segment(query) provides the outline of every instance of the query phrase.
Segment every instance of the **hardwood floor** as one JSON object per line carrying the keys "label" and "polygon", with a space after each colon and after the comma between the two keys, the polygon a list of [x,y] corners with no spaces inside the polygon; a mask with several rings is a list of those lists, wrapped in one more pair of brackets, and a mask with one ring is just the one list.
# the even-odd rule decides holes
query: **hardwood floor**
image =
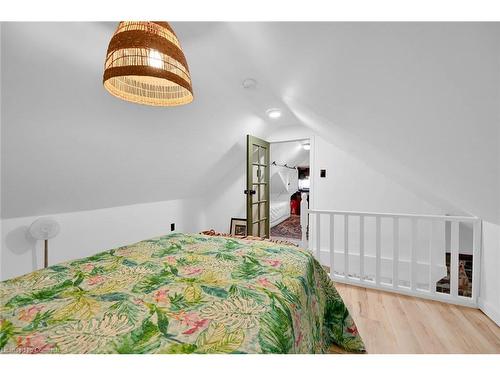
{"label": "hardwood floor", "polygon": [[391,293],[336,283],[336,287],[347,305],[365,343],[368,353],[489,353],[500,353],[500,328],[479,310]]}

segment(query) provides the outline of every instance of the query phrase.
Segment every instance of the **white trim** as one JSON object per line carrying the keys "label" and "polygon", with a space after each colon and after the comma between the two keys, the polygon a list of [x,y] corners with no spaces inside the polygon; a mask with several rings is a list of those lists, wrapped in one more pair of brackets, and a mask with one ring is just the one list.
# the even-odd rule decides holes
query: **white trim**
{"label": "white trim", "polygon": [[271,144],[285,143],[292,142],[296,142],[309,141],[310,139],[310,137],[305,137],[307,138],[300,138],[287,140],[269,141],[267,142]]}
{"label": "white trim", "polygon": [[479,309],[500,327],[500,311],[488,302],[479,297],[478,301],[478,305]]}
{"label": "white trim", "polygon": [[393,288],[392,284],[381,283],[377,285],[373,282],[360,282],[358,279],[349,277],[346,281],[345,277],[333,276],[333,282],[351,285],[372,289],[382,290],[382,291],[401,294],[409,296],[416,297],[463,306],[474,308],[478,307],[468,298],[459,296],[455,298],[445,293],[438,293],[430,294],[426,292],[420,292],[418,289],[414,291],[412,289],[405,287],[400,287],[396,289]]}
{"label": "white trim", "polygon": [[348,215],[353,216],[393,217],[405,217],[409,218],[430,219],[439,219],[449,221],[469,221],[473,222],[479,220],[479,218],[474,216],[458,216],[436,215],[428,215],[393,213],[364,212],[354,211],[325,210],[315,209],[309,209],[309,212],[313,213],[328,214]]}
{"label": "white trim", "polygon": [[[310,156],[309,154],[310,160],[310,178],[309,201],[309,207],[315,207],[314,203],[316,200],[315,188],[316,184],[317,174],[315,173],[316,169],[316,139],[314,135],[309,137],[310,145]],[[309,231],[311,231],[311,227],[309,225]]]}

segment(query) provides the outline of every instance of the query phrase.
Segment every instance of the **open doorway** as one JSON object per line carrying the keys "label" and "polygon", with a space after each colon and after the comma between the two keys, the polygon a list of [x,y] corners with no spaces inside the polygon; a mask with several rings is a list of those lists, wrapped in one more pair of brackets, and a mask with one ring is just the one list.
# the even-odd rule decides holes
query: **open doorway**
{"label": "open doorway", "polygon": [[310,139],[299,140],[276,142],[270,144],[270,187],[269,191],[270,201],[270,235],[271,239],[280,240],[284,240],[301,245],[302,233],[300,216],[301,202],[301,197],[304,192],[309,202],[310,182]]}

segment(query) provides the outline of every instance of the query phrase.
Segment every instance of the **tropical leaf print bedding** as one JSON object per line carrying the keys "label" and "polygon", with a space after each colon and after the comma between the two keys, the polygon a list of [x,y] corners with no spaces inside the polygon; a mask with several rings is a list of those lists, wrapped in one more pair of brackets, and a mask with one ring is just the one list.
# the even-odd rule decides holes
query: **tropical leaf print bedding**
{"label": "tropical leaf print bedding", "polygon": [[364,347],[351,316],[328,276],[309,252],[290,246],[269,242],[200,235],[173,234],[99,253],[93,256],[60,264],[0,283],[1,310],[0,331],[0,350],[4,353],[325,353],[332,344],[354,352],[364,352]]}

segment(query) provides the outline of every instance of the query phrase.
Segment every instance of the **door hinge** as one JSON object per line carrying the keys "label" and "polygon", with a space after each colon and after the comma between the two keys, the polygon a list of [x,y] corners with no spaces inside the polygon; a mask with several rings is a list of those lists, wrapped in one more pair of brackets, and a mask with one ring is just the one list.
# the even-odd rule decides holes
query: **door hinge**
{"label": "door hinge", "polygon": [[256,194],[256,191],[254,190],[244,190],[244,194],[248,195],[252,195]]}

